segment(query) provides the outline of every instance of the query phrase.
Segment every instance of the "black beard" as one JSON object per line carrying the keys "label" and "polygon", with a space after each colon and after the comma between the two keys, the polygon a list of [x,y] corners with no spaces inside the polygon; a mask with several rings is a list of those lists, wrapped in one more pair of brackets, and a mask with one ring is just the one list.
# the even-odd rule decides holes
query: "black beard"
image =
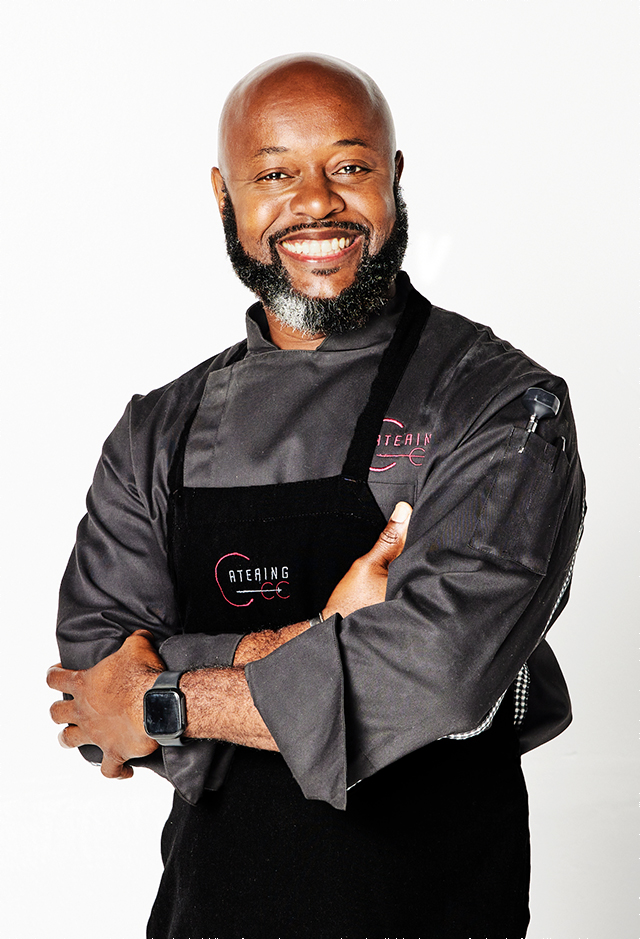
{"label": "black beard", "polygon": [[[373,314],[379,312],[388,300],[390,285],[401,268],[408,241],[408,219],[406,206],[397,182],[394,187],[396,214],[394,226],[387,240],[374,256],[369,253],[370,231],[366,226],[355,223],[341,222],[301,224],[276,233],[269,238],[272,263],[265,264],[248,255],[239,240],[235,213],[230,197],[226,194],[223,212],[223,224],[228,255],[238,277],[284,325],[294,329],[306,336],[326,335],[343,332],[363,326]],[[353,283],[334,298],[312,298],[294,289],[277,251],[276,243],[287,234],[306,229],[318,230],[324,228],[356,231],[364,235],[363,253]]]}

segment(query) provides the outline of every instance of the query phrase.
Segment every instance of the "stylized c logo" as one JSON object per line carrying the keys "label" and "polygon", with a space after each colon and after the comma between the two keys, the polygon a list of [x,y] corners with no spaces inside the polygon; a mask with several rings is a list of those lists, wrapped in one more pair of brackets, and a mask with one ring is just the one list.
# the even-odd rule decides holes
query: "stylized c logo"
{"label": "stylized c logo", "polygon": [[249,561],[248,557],[237,552],[232,552],[220,558],[216,565],[214,573],[215,573],[215,578],[222,595],[226,602],[235,607],[246,607],[253,603],[253,597],[245,603],[241,604],[234,603],[233,601],[229,600],[224,591],[218,577],[218,568],[221,562],[227,558],[233,556],[237,556],[245,559]]}

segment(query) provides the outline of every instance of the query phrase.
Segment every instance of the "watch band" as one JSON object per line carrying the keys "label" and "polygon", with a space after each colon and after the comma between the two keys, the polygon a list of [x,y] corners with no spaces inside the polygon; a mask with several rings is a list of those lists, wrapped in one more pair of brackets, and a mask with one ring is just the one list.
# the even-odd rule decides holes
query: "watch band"
{"label": "watch band", "polygon": [[182,694],[179,688],[179,681],[184,673],[184,670],[180,671],[165,671],[160,674],[152,686],[152,690],[174,690],[178,691]]}

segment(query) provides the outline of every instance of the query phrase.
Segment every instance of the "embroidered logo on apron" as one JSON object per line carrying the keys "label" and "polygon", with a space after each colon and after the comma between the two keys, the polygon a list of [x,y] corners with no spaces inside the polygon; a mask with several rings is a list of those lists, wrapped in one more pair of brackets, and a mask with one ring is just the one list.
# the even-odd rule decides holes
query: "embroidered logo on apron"
{"label": "embroidered logo on apron", "polygon": [[257,565],[247,556],[238,552],[230,552],[219,559],[215,566],[215,576],[216,582],[225,601],[235,607],[245,607],[250,605],[257,599],[272,600],[276,598],[283,600],[290,599],[289,584],[289,567],[281,565],[271,566]]}

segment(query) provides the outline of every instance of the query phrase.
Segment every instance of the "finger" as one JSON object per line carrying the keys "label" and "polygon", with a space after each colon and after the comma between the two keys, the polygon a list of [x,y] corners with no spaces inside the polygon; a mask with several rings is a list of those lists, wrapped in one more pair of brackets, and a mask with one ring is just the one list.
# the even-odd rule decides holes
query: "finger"
{"label": "finger", "polygon": [[133,768],[123,763],[118,759],[105,755],[101,764],[101,772],[106,778],[121,779],[131,778],[133,775]]}
{"label": "finger", "polygon": [[386,568],[394,560],[400,555],[404,547],[409,523],[412,511],[412,507],[406,502],[398,502],[387,524],[373,547],[367,556],[368,560]]}
{"label": "finger", "polygon": [[46,679],[47,685],[52,689],[66,693],[72,693],[74,687],[77,683],[77,671],[65,669],[58,664],[49,668],[47,672]]}
{"label": "finger", "polygon": [[58,735],[58,741],[63,748],[69,749],[78,747],[92,742],[78,726],[72,724],[64,728]]}
{"label": "finger", "polygon": [[136,636],[139,636],[148,639],[150,642],[153,638],[153,634],[149,630],[140,628],[134,631],[129,638]]}
{"label": "finger", "polygon": [[396,505],[389,521],[397,524],[404,528],[405,533],[413,510],[411,505],[404,501],[400,501]]}
{"label": "finger", "polygon": [[137,656],[144,656],[150,654],[155,658],[158,658],[157,653],[153,644],[153,635],[148,629],[140,629],[133,632],[125,641],[124,645],[128,647],[131,652]]}
{"label": "finger", "polygon": [[54,723],[59,724],[74,724],[76,717],[76,704],[74,700],[68,701],[57,701],[50,707],[50,714]]}
{"label": "finger", "polygon": [[159,673],[165,670],[165,666],[158,654],[153,644],[153,635],[148,629],[140,629],[133,632],[127,639],[124,645],[128,647],[128,651],[134,658],[138,665],[144,666],[152,671]]}

